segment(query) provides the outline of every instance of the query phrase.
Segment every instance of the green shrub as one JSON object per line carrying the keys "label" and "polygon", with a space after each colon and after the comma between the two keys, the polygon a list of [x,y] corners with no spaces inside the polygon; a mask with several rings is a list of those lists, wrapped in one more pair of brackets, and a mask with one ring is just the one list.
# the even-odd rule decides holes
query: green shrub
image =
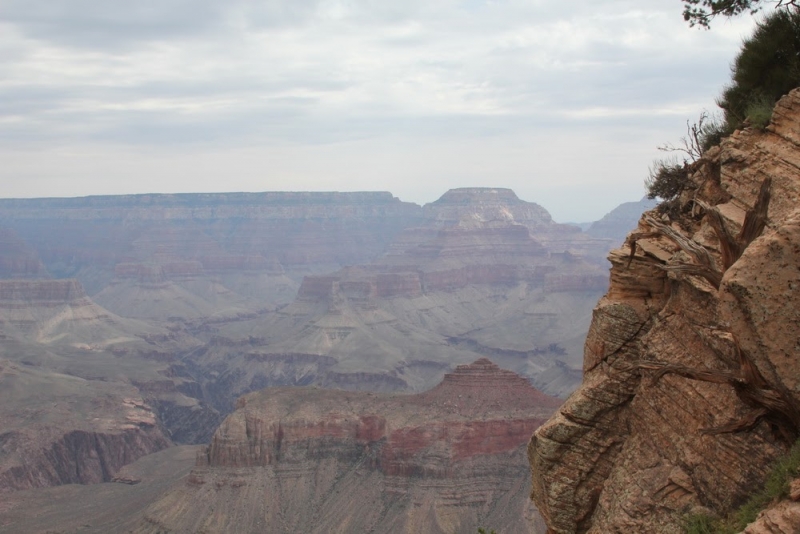
{"label": "green shrub", "polygon": [[793,8],[786,8],[772,13],[759,22],[753,35],[743,43],[742,48],[732,67],[732,82],[724,91],[716,103],[724,110],[726,128],[730,131],[740,128],[745,120],[749,119],[752,125],[766,125],[769,119],[765,112],[766,107],[772,108],[779,98],[800,85],[800,10]]}
{"label": "green shrub", "polygon": [[673,160],[657,160],[650,169],[648,178],[645,179],[645,184],[647,191],[647,197],[650,199],[660,198],[664,201],[669,201],[674,199],[678,196],[688,183],[688,165],[685,163],[681,164]]}
{"label": "green shrub", "polygon": [[686,518],[684,527],[687,534],[715,534],[715,518],[705,514],[693,514]]}
{"label": "green shrub", "polygon": [[759,512],[763,510],[771,503],[788,496],[790,482],[800,475],[800,439],[792,447],[787,454],[782,457],[773,465],[763,488],[755,494],[745,503],[727,517],[721,519],[702,514],[694,514],[687,516],[684,527],[687,534],[732,534],[740,532],[757,518]]}
{"label": "green shrub", "polygon": [[774,103],[766,98],[762,97],[755,100],[749,104],[745,112],[747,121],[754,127],[762,130],[769,125],[774,107]]}

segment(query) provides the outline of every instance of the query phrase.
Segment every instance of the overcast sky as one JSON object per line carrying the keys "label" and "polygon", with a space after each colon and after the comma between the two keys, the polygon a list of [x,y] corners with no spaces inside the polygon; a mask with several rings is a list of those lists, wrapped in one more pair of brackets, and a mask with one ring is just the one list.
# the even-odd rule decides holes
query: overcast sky
{"label": "overcast sky", "polygon": [[0,197],[71,196],[130,193],[295,190],[388,190],[402,199],[419,203],[432,202],[449,188],[469,186],[512,187],[522,199],[542,204],[559,221],[594,221],[621,202],[640,199],[648,166],[659,155],[656,146],[681,139],[688,120],[715,109],[714,99],[729,77],[729,65],[754,23],[751,17],[713,23],[711,32],[689,28],[682,18],[680,0],[236,0],[141,0],[125,2],[102,0],[0,0]]}

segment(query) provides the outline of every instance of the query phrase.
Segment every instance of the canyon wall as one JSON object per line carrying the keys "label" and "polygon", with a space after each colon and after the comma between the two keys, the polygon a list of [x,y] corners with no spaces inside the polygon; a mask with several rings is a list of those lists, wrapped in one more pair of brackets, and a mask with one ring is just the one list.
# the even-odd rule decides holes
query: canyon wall
{"label": "canyon wall", "polygon": [[[295,301],[275,311],[245,319],[207,324],[203,336],[212,336],[214,344],[193,353],[190,360],[201,369],[214,369],[215,376],[201,379],[209,391],[218,391],[216,384],[224,382],[229,398],[216,408],[227,412],[236,396],[266,386],[319,384],[323,386],[376,391],[421,391],[434,386],[451,367],[485,355],[530,378],[550,395],[565,395],[577,385],[577,373],[591,306],[607,287],[605,269],[597,265],[597,258],[580,253],[606,243],[554,222],[541,206],[520,200],[510,189],[469,188],[452,190],[424,208],[422,220],[398,233],[382,254],[369,263],[348,266],[332,273],[304,276]],[[303,355],[303,365],[295,366],[284,355]],[[216,402],[225,400],[215,394]]]}
{"label": "canyon wall", "polygon": [[[533,498],[552,533],[682,532],[684,515],[694,512],[723,514],[741,503],[763,483],[771,462],[786,450],[800,430],[799,402],[800,292],[800,91],[794,91],[777,103],[771,124],[764,132],[751,129],[736,132],[690,167],[689,183],[671,211],[650,211],[622,248],[611,252],[611,286],[595,309],[585,348],[583,384],[551,419],[536,431],[528,447],[533,476]],[[763,232],[758,224],[760,209],[769,199]]]}
{"label": "canyon wall", "polygon": [[244,396],[216,432],[208,448],[199,454],[196,466],[184,483],[151,506],[135,532],[195,532],[200,530],[250,532],[383,532],[474,533],[480,525],[511,532],[540,532],[534,510],[529,507],[524,448],[530,433],[561,403],[533,389],[526,380],[483,359],[458,368],[430,391],[413,395],[392,395],[313,388],[271,388]]}
{"label": "canyon wall", "polygon": [[28,367],[0,357],[0,493],[63,484],[85,484],[110,481],[120,468],[143,456],[172,445],[159,427],[155,413],[132,386],[89,380]]}
{"label": "canyon wall", "polygon": [[[402,202],[388,193],[305,193],[270,192],[266,193],[241,193],[101,196],[77,198],[24,199],[0,199],[0,227],[13,230],[38,256],[53,276],[78,278],[92,296],[111,282],[137,276],[142,269],[156,269],[158,275],[167,280],[204,273],[235,274],[244,268],[251,278],[257,274],[272,275],[287,273],[297,281],[304,273],[336,270],[345,264],[366,262],[380,254],[392,236],[418,219],[422,213],[419,206]],[[292,293],[282,298],[291,300]]]}
{"label": "canyon wall", "polygon": [[[606,287],[599,251],[607,243],[555,222],[541,206],[521,200],[509,189],[469,188],[450,191],[425,208],[402,202],[387,193],[294,193],[151,195],[57,199],[0,200],[0,358],[16,371],[5,376],[7,395],[0,409],[0,423],[10,425],[31,391],[41,398],[40,411],[61,414],[53,432],[47,417],[31,424],[26,434],[3,432],[2,453],[7,461],[0,487],[16,491],[30,486],[106,480],[121,464],[170,443],[206,443],[241,394],[272,386],[322,386],[374,392],[425,391],[456,366],[486,355],[530,379],[550,394],[565,396],[580,380],[579,359],[593,304]],[[100,408],[61,410],[84,402],[78,383],[105,399],[115,389],[141,401],[155,419],[152,427],[128,428],[122,400],[110,396],[103,416]],[[29,445],[36,451],[25,466],[8,460]],[[87,426],[86,414],[115,430]]]}

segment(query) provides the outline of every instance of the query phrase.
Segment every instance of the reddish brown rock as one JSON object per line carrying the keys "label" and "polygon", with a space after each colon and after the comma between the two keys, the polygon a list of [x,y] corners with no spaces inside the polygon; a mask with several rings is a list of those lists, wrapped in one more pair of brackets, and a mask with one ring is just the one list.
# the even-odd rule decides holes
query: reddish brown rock
{"label": "reddish brown rock", "polygon": [[[553,533],[681,532],[684,514],[698,508],[723,515],[761,487],[772,461],[787,449],[797,431],[799,366],[800,292],[796,286],[800,271],[800,150],[800,90],[780,100],[768,132],[738,131],[691,168],[689,188],[680,196],[680,215],[670,220],[653,211],[626,246],[611,253],[611,287],[596,308],[585,346],[583,384],[531,440],[528,453],[533,473],[533,498]],[[717,212],[732,236],[737,235],[748,210],[754,210],[764,178],[772,178],[767,227],[726,270],[712,212]],[[800,529],[792,503],[765,512],[752,532],[794,532]],[[724,273],[717,288],[712,275],[693,276],[692,272]],[[706,253],[710,259],[705,269],[697,269]]]}
{"label": "reddish brown rock", "polygon": [[386,395],[306,388],[272,388],[241,397],[236,411],[225,420],[185,484],[152,506],[136,532],[189,532],[224,524],[238,531],[262,530],[316,532],[364,531],[395,532],[473,532],[485,524],[501,531],[538,532],[533,511],[526,507],[524,472],[520,463],[528,435],[561,402],[536,391],[526,380],[483,359],[472,364],[460,366],[431,391],[415,395]]}
{"label": "reddish brown rock", "polygon": [[789,501],[781,501],[765,510],[758,515],[757,519],[744,530],[742,534],[796,534],[800,525],[800,503]]}

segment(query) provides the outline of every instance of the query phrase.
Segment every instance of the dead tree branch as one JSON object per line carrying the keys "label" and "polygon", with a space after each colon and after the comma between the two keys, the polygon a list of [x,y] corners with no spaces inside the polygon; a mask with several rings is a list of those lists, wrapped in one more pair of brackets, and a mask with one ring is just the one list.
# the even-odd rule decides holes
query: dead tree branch
{"label": "dead tree branch", "polygon": [[689,367],[661,362],[643,362],[639,364],[640,369],[656,370],[652,378],[654,384],[667,374],[676,374],[685,378],[711,383],[731,385],[740,400],[751,409],[744,417],[716,428],[704,429],[702,433],[711,434],[733,433],[752,430],[761,420],[766,420],[779,435],[790,444],[800,435],[800,410],[790,392],[779,385],[773,385],[768,382],[753,361],[741,348],[736,338],[732,336],[734,349],[737,355],[739,366],[737,370],[694,369]]}

